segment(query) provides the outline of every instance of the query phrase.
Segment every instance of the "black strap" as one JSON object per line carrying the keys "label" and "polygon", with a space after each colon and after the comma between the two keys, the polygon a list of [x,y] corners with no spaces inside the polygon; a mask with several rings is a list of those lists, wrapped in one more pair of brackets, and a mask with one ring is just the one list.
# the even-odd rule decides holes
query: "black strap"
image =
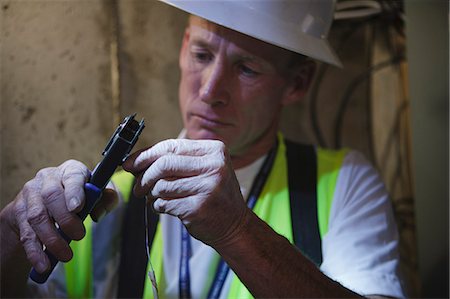
{"label": "black strap", "polygon": [[304,254],[318,266],[322,263],[322,248],[317,213],[317,161],[316,152],[314,146],[299,144],[286,140],[286,144],[288,164],[288,177],[291,211],[291,218],[293,230],[294,243]]}
{"label": "black strap", "polygon": [[[146,269],[148,261],[146,252],[145,227],[145,208],[146,200],[143,198],[136,198],[132,193],[126,206],[122,229],[121,257],[119,267],[118,298],[142,298],[146,276]],[[158,214],[149,211],[148,219],[149,235],[149,243],[151,244],[155,235],[158,218]]]}

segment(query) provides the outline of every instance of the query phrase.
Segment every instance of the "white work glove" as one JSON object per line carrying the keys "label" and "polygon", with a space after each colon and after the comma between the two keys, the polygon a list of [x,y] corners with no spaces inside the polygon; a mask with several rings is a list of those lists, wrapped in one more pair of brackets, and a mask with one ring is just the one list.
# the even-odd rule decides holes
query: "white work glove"
{"label": "white work glove", "polygon": [[124,163],[123,167],[136,175],[137,181],[133,191],[137,197],[148,196],[154,199],[153,207],[156,212],[169,214],[178,217],[186,227],[191,235],[207,244],[213,246],[225,243],[238,233],[244,218],[249,211],[243,199],[227,150],[222,142],[213,140],[201,140],[174,139],[163,141],[148,149],[134,154]]}
{"label": "white work glove", "polygon": [[[81,240],[85,234],[85,230],[81,220],[76,214],[81,211],[85,201],[84,184],[89,180],[90,172],[86,166],[80,162],[73,160],[69,160],[57,167],[45,168],[39,171],[33,179],[26,183],[14,200],[1,211],[2,231],[7,225],[8,229],[4,235],[8,240],[1,239],[12,244],[21,242],[27,258],[33,267],[39,272],[44,272],[50,265],[49,261],[43,250],[43,244],[59,261],[69,261],[72,257],[72,252],[66,241],[58,234],[55,222],[70,239]],[[91,214],[95,220],[113,208],[119,200],[114,190],[105,189],[101,198]]]}

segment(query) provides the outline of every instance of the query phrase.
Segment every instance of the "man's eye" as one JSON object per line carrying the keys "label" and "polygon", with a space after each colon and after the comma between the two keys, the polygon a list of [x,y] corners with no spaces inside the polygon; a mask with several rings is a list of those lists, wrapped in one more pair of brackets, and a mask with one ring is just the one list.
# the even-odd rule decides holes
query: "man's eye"
{"label": "man's eye", "polygon": [[194,59],[198,62],[200,62],[205,63],[203,62],[208,62],[212,59],[212,55],[210,53],[206,52],[193,52],[192,55]]}
{"label": "man's eye", "polygon": [[239,68],[240,68],[241,73],[246,76],[251,77],[257,76],[259,73],[251,68],[247,66],[242,64]]}

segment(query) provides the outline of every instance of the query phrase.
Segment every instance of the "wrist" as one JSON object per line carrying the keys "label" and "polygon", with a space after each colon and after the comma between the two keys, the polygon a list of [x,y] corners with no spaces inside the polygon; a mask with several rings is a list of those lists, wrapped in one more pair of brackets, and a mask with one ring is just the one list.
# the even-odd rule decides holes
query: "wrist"
{"label": "wrist", "polygon": [[231,247],[232,248],[234,244],[239,243],[239,240],[245,238],[246,231],[251,220],[253,212],[249,208],[245,207],[240,215],[234,223],[230,227],[227,234],[216,240],[208,244],[219,252]]}

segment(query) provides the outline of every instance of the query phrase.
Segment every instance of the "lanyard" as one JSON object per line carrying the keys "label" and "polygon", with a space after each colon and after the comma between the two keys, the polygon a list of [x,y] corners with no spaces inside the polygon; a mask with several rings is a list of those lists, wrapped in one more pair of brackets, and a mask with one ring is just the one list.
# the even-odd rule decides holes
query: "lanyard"
{"label": "lanyard", "polygon": [[[189,259],[191,255],[191,249],[190,236],[187,230],[183,224],[180,225],[182,226],[181,233],[181,255],[180,260],[179,293],[180,298],[185,299],[191,298],[190,286],[190,282]],[[276,154],[278,146],[278,141],[276,143],[267,156],[254,181],[250,190],[247,201],[247,206],[251,209],[253,209],[265,183],[272,167]],[[215,299],[219,298],[222,289],[226,278],[229,271],[229,267],[223,259],[221,258],[215,274],[214,280],[209,291],[207,298],[211,298]]]}

